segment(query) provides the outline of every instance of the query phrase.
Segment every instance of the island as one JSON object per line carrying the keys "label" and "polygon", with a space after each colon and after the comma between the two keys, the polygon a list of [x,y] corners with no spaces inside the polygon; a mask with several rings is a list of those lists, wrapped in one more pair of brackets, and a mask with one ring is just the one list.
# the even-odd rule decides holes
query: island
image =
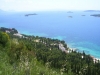
{"label": "island", "polygon": [[67,13],[74,13],[72,11],[68,11]]}
{"label": "island", "polygon": [[83,15],[81,16],[85,16],[87,15]]}
{"label": "island", "polygon": [[94,14],[92,15],[89,16],[100,17],[100,14]]}
{"label": "island", "polygon": [[25,16],[37,15],[36,13],[32,14],[26,14]]}
{"label": "island", "polygon": [[70,18],[74,18],[72,16],[68,16]]}
{"label": "island", "polygon": [[83,12],[100,12],[100,10],[86,10]]}

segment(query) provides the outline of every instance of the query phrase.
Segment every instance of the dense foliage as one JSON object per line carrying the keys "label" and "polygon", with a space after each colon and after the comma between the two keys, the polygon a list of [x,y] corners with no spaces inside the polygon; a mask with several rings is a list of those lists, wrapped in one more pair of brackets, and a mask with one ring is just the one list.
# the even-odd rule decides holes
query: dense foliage
{"label": "dense foliage", "polygon": [[[19,32],[15,29],[10,29],[10,32],[8,28],[1,28],[0,35],[0,75],[99,75],[100,73],[100,61],[95,59],[95,62],[94,60],[90,55],[86,55],[84,51],[82,52],[84,53],[80,53],[70,49],[71,48],[68,48],[66,43],[63,41],[55,39],[45,38],[46,37],[31,36],[23,34],[20,34],[24,37],[15,36],[14,34]],[[61,50],[60,46],[59,48],[60,43],[64,47],[66,51]],[[5,33],[6,31],[7,29],[9,32],[10,33]],[[14,32],[11,32],[12,31]]]}

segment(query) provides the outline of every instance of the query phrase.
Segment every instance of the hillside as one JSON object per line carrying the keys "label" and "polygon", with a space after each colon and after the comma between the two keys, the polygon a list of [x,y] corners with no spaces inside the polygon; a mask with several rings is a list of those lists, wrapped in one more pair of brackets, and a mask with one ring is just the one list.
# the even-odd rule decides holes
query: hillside
{"label": "hillside", "polygon": [[1,27],[0,30],[0,75],[99,75],[100,73],[100,61],[89,55],[86,55],[84,51],[82,52],[84,53],[80,53],[76,51],[69,48],[65,42],[66,41],[61,40],[48,38],[44,37],[34,36],[23,34],[18,33],[18,31],[14,28],[7,28]]}

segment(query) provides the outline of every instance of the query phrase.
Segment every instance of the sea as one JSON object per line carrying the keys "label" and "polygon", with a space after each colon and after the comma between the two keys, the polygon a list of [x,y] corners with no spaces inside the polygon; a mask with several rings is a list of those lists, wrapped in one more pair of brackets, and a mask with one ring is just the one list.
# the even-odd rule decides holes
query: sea
{"label": "sea", "polygon": [[[96,17],[92,16],[89,15],[96,14],[100,14],[100,12],[93,12],[75,11],[70,11],[72,12],[64,11],[38,11],[34,12],[35,11],[31,12],[0,12],[0,27],[13,28],[17,29],[19,32],[20,33],[24,34],[37,36],[50,38],[55,39],[63,40],[67,43],[68,47],[77,49],[79,52],[83,52],[83,50],[86,54],[90,54],[90,55],[100,59],[100,17]],[[35,15],[24,16],[27,14],[34,14],[35,12]]]}

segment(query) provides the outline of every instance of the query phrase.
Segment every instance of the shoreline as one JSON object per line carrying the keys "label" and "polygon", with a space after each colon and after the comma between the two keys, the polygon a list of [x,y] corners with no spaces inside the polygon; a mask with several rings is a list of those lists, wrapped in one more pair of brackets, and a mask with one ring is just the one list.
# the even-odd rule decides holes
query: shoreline
{"label": "shoreline", "polygon": [[[67,42],[62,38],[63,41],[65,41],[66,44],[67,44],[67,48],[70,48],[67,50],[68,53],[72,52],[72,50],[75,51],[78,53],[79,52],[79,53],[83,53],[83,50],[85,52],[86,55],[90,55],[91,57],[94,61],[100,60],[100,57],[99,56],[95,56],[96,55],[96,53],[94,53],[95,50],[89,49],[89,48],[81,47],[82,43],[84,44],[84,43],[88,45],[87,42],[81,42],[81,43],[80,42],[77,42],[78,43],[72,42],[71,44],[70,42]],[[29,32],[18,32],[18,34],[15,34],[15,35],[20,36],[22,37],[22,35],[21,34],[29,35],[32,36],[32,34],[33,34],[34,37],[34,33],[31,34]],[[51,37],[48,37],[46,35],[43,35],[44,33],[42,33],[42,36],[40,36],[41,35],[41,33],[38,33],[39,35],[37,35],[37,32],[35,36],[39,36],[39,37],[46,37],[46,38],[51,38],[52,39]],[[99,47],[93,44],[93,43],[89,43],[90,45],[93,45],[97,47]],[[79,44],[81,44],[81,45],[79,45],[79,47],[77,46],[76,48],[75,45],[77,45],[77,43]],[[61,40],[61,39],[59,39],[59,37],[61,38],[60,36],[58,37],[56,39]],[[53,39],[55,39],[54,37]],[[64,49],[65,50],[65,48]],[[89,51],[87,52],[87,51]],[[83,45],[84,46],[84,45]],[[62,47],[62,46],[61,46]],[[88,53],[89,52],[89,53]],[[93,53],[94,53],[94,54]]]}
{"label": "shoreline", "polygon": [[[90,54],[88,54],[84,51],[86,55],[91,55],[89,56],[93,59],[94,63],[98,63],[96,62],[100,61],[100,58],[94,56]],[[71,50],[81,53],[83,53],[78,51],[80,49],[74,48],[69,47],[70,50],[73,51]]]}
{"label": "shoreline", "polygon": [[[79,52],[82,53],[84,51],[87,55],[90,55],[92,57],[96,59],[99,59],[100,60],[100,57],[96,56],[93,54],[92,53],[87,53],[88,50],[89,52],[92,52],[87,49],[87,51],[85,47],[85,51],[84,48],[83,49],[77,48],[77,47],[73,47],[74,43],[68,43],[64,40],[70,49],[77,50],[77,52]],[[51,38],[51,39],[58,39],[58,40],[63,40],[63,38],[61,38],[60,36],[59,37],[56,37],[54,36],[54,38],[53,37],[48,37],[49,36],[43,33],[41,34],[41,33],[29,33],[29,32],[22,32],[23,34],[26,34],[26,35],[34,35],[34,36],[46,37],[46,38]],[[21,33],[21,32],[20,32]],[[59,37],[60,37],[60,38]]]}
{"label": "shoreline", "polygon": [[[87,53],[88,51],[88,49],[86,50],[85,51],[84,48],[82,49],[75,47],[73,47],[74,43],[69,43],[64,40],[65,42],[71,50],[75,51],[76,50],[78,52],[82,53],[84,50],[85,53],[85,54],[89,55],[95,59],[96,59],[100,60],[100,57],[99,56],[95,56],[95,55],[91,53]],[[23,32],[23,34],[30,35],[38,36],[43,37],[49,38],[53,39],[63,40],[63,38],[61,39],[62,38],[59,39],[59,37],[56,37],[56,39],[54,35],[54,38],[52,37],[47,37],[49,36],[43,33],[42,34],[40,33],[35,33]],[[91,52],[90,50],[89,52]],[[20,33],[21,33],[21,32],[20,31]],[[85,48],[85,49],[86,49],[87,48]]]}
{"label": "shoreline", "polygon": [[70,44],[67,43],[67,44],[70,49],[71,50],[81,53],[84,51],[86,55],[90,55],[93,60],[95,61],[96,59],[96,61],[100,60],[100,57],[98,57],[93,54],[93,55],[90,53],[88,53],[84,50],[82,50],[78,48],[74,47]]}

